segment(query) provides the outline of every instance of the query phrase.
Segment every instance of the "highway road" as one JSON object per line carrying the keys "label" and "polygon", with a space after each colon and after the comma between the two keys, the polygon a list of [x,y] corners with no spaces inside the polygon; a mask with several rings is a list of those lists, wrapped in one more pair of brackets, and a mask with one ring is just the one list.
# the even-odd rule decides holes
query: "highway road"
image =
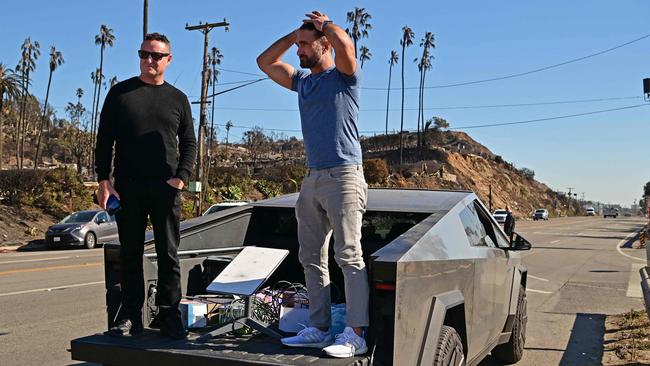
{"label": "highway road", "polygon": [[[535,249],[522,253],[524,263],[528,268],[528,319],[526,350],[520,365],[596,365],[601,363],[605,316],[643,308],[638,270],[646,261],[645,250],[626,248],[644,223],[641,219],[631,218],[605,219],[597,217],[556,218],[545,222],[518,222],[515,230],[533,243]],[[2,348],[1,365],[73,365],[68,351],[70,339],[103,331],[105,326],[102,249],[3,253],[0,257],[0,341]],[[489,357],[480,364],[486,366],[499,364]]]}

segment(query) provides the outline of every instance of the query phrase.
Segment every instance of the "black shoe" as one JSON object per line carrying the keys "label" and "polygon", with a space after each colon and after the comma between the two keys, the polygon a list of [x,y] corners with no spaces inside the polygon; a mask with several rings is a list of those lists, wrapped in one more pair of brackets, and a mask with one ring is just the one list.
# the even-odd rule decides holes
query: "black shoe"
{"label": "black shoe", "polygon": [[155,326],[159,326],[160,332],[162,336],[174,339],[186,339],[188,335],[188,331],[184,327],[181,319],[180,312],[176,309],[166,309],[160,311],[156,316],[152,322]]}
{"label": "black shoe", "polygon": [[141,322],[133,322],[129,319],[122,319],[113,325],[109,330],[104,333],[108,335],[119,337],[124,336],[128,334],[133,336],[141,334],[143,331],[143,326]]}

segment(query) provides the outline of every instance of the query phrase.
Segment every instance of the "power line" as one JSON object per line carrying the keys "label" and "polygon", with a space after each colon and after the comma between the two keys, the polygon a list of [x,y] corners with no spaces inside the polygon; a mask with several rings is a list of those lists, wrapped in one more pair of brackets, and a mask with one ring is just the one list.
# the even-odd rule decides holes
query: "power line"
{"label": "power line", "polygon": [[604,113],[623,110],[639,108],[640,107],[646,107],[650,105],[646,104],[637,104],[639,105],[634,105],[622,107],[603,110],[593,111],[568,115],[558,116],[543,118],[527,120],[510,122],[498,123],[484,124],[478,125],[462,126],[449,129],[456,130],[462,130],[479,128],[494,127],[512,125],[527,124],[539,122],[563,119],[581,116],[591,115]]}
{"label": "power line", "polygon": [[[502,76],[490,78],[471,81],[437,85],[427,86],[423,87],[426,89],[431,89],[455,87],[489,82],[502,80],[519,77],[548,70],[598,56],[618,49],[650,37],[650,33],[643,36],[607,49],[584,56],[572,59],[551,65],[523,72]],[[360,89],[375,90],[387,90],[387,88],[377,88],[363,87]],[[408,87],[407,89],[416,89],[419,87]]]}
{"label": "power line", "polygon": [[[650,106],[650,104],[637,104],[639,105],[634,105],[616,108],[579,113],[567,115],[549,117],[526,120],[510,122],[491,123],[485,124],[472,125],[450,128],[450,130],[462,130],[480,128],[497,127],[511,125],[528,124],[561,119],[598,114],[616,111],[632,109]],[[285,132],[296,132],[300,133],[303,131],[299,129],[287,129],[267,128],[259,126],[262,130]],[[359,133],[369,134],[384,133],[384,130],[364,130]],[[248,129],[253,129],[255,126],[232,125],[233,128]],[[225,126],[225,124],[215,124],[219,126]]]}
{"label": "power line", "polygon": [[[424,86],[425,89],[429,89],[448,88],[497,81],[524,76],[548,70],[581,61],[608,53],[618,49],[640,41],[650,37],[650,33],[640,37],[604,50],[576,58],[554,64],[534,69],[528,71],[501,76],[489,78],[470,81],[436,85]],[[229,69],[225,69],[219,68],[220,71],[230,72],[235,73],[254,76],[264,77],[265,75]],[[385,91],[389,88],[377,87],[360,87],[360,89],[369,90],[378,90]],[[405,87],[404,89],[408,90],[419,89],[419,87]],[[391,90],[398,90],[401,88],[391,88]]]}
{"label": "power line", "polygon": [[[601,98],[559,101],[534,102],[526,103],[501,104],[485,105],[453,106],[449,106],[429,107],[423,109],[425,110],[447,110],[470,109],[506,108],[513,107],[522,107],[535,106],[552,105],[571,104],[597,102],[616,101],[620,100],[641,99],[643,98],[640,96],[628,96],[624,97],[617,97]],[[279,112],[295,112],[299,110],[296,108],[256,108],[234,107],[217,107],[222,110],[247,111],[256,111]],[[385,112],[386,108],[373,108],[371,109],[360,109],[361,112]],[[415,108],[406,108],[403,110],[413,111],[419,109]],[[396,108],[390,108],[389,111],[397,111],[402,109]]]}

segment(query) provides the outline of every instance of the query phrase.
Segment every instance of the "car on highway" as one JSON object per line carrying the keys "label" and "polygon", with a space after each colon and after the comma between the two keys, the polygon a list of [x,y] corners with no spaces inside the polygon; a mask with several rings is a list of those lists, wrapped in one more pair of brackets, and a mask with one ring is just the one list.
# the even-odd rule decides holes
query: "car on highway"
{"label": "car on highway", "polygon": [[[487,354],[504,363],[514,363],[520,360],[524,351],[527,316],[526,280],[527,273],[518,251],[531,249],[531,244],[515,232],[511,241],[475,193],[468,191],[442,191],[407,189],[369,189],[366,209],[362,217],[361,241],[370,287],[370,326],[367,331],[369,354],[336,360],[324,357],[318,349],[284,349],[278,340],[261,333],[246,337],[217,336],[206,343],[197,342],[209,329],[193,329],[189,339],[170,342],[151,330],[138,337],[116,338],[101,334],[74,339],[71,344],[72,359],[102,364],[137,365],[152,358],[163,364],[203,365],[208,364],[268,365],[477,365]],[[247,245],[288,250],[289,254],[266,282],[267,287],[281,283],[303,283],[303,269],[298,259],[299,248],[295,210],[298,194],[288,194],[181,222],[180,258],[182,293],[195,299],[207,293],[206,287]],[[108,243],[104,248],[107,326],[111,327],[119,308],[121,295],[119,265],[120,245]],[[149,324],[158,311],[155,302],[157,278],[156,250],[149,232],[144,249],[145,300],[142,310],[144,324]],[[332,288],[338,290],[339,303],[345,302],[343,275],[336,262],[330,245],[329,265]],[[280,332],[270,321],[272,330]]]}
{"label": "car on highway", "polygon": [[498,209],[494,211],[492,215],[496,221],[496,222],[500,224],[504,224],[508,213],[507,210],[503,209]]}
{"label": "car on highway", "polygon": [[548,210],[546,209],[536,209],[533,215],[533,219],[534,221],[541,220],[548,220],[549,216]]}
{"label": "car on highway", "polygon": [[116,222],[114,217],[102,210],[90,210],[88,211],[78,211],[72,213],[56,224],[50,226],[46,232],[45,237],[45,245],[48,247],[81,246],[91,249],[100,244],[118,240],[118,231]]}
{"label": "car on highway", "polygon": [[618,213],[618,209],[610,207],[605,207],[603,210],[603,218],[607,218],[609,217],[613,218],[617,218],[619,211]]}
{"label": "car on highway", "polygon": [[596,212],[594,208],[593,207],[589,207],[587,208],[586,209],[586,216],[596,216]]}
{"label": "car on highway", "polygon": [[226,201],[211,205],[202,215],[203,216],[204,216],[218,212],[227,209],[235,207],[237,207],[245,205],[249,202],[246,201]]}

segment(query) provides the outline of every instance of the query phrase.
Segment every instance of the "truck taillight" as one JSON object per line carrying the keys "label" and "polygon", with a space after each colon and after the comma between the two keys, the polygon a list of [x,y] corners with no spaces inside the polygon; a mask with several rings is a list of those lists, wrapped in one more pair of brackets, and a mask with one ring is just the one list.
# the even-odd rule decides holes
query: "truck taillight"
{"label": "truck taillight", "polygon": [[395,292],[396,290],[396,285],[393,283],[375,283],[374,287],[376,290],[385,291]]}

